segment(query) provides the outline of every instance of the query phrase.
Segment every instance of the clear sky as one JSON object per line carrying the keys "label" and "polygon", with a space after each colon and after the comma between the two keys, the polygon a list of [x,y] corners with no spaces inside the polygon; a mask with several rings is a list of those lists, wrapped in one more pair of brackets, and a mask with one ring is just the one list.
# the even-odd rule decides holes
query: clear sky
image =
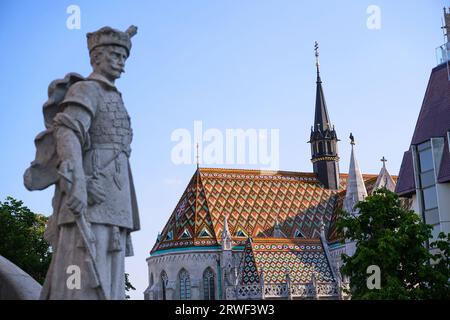
{"label": "clear sky", "polygon": [[[431,69],[436,65],[434,48],[443,43],[441,27],[442,8],[450,2],[442,0],[393,1],[383,0],[337,0],[319,1],[281,0],[244,0],[76,1],[0,1],[1,76],[0,81],[0,201],[10,195],[21,200],[35,212],[50,214],[53,188],[39,192],[28,192],[23,185],[22,174],[34,157],[34,136],[43,129],[42,106],[47,97],[47,86],[54,79],[61,78],[69,71],[88,76],[90,68],[85,34],[106,25],[124,30],[133,23],[139,27],[124,76],[116,82],[131,116],[134,131],[133,152],[131,158],[140,210],[142,230],[134,234],[135,256],[127,259],[127,271],[137,291],[132,293],[132,298],[141,299],[148,283],[146,257],[195,170],[195,163],[178,165],[172,161],[171,152],[176,144],[170,136],[177,129],[184,128],[193,134],[194,120],[202,121],[204,130],[215,128],[224,134],[226,129],[279,129],[279,169],[312,172],[308,139],[314,115],[315,88],[314,41],[320,42],[321,74],[330,117],[340,138],[341,171],[347,173],[350,149],[347,136],[352,131],[357,142],[357,156],[363,173],[378,173],[381,167],[380,157],[388,158],[387,166],[391,174],[398,174],[403,152],[408,149]],[[81,9],[81,29],[68,29],[66,8],[74,3]],[[368,29],[369,5],[377,5],[381,13],[380,29]],[[254,164],[202,165],[207,167],[260,168]]]}

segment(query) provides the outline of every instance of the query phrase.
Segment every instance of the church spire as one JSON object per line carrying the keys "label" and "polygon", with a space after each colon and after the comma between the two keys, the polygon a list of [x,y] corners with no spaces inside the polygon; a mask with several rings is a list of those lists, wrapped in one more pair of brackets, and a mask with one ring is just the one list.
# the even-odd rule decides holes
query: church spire
{"label": "church spire", "polygon": [[383,162],[383,165],[378,176],[372,191],[373,192],[377,189],[383,188],[383,187],[389,190],[390,191],[394,192],[396,184],[392,177],[389,173],[386,167],[386,163],[387,161],[384,156],[383,156],[381,160],[379,161]]}
{"label": "church spire", "polygon": [[331,125],[324,94],[322,86],[322,81],[320,75],[319,48],[318,44],[316,41],[314,48],[315,52],[317,76],[316,87],[316,96],[315,109],[314,124],[311,130],[311,134],[310,138],[312,158],[313,167],[319,181],[328,189],[339,189],[339,170],[338,163],[339,159],[337,151],[337,142],[338,141],[334,126]]}
{"label": "church spire", "polygon": [[354,207],[359,201],[363,201],[367,195],[366,187],[359,167],[359,164],[356,158],[354,149],[355,143],[354,137],[350,133],[351,147],[351,153],[349,171],[347,181],[347,186],[346,195],[344,201],[344,209],[348,212],[353,213],[355,212]]}
{"label": "church spire", "polygon": [[319,48],[316,40],[315,44],[315,48],[316,66],[317,71],[316,92],[315,115],[314,122],[315,129],[318,129],[323,132],[325,130],[330,129],[330,121],[324,94],[322,86],[322,82],[320,76]]}

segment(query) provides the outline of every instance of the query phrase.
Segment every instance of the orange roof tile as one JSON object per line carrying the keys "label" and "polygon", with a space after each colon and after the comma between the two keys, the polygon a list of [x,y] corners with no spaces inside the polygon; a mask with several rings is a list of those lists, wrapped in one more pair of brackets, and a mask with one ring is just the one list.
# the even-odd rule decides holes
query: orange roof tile
{"label": "orange roof tile", "polygon": [[[198,246],[219,246],[223,228],[224,217],[227,217],[228,224],[233,240],[233,245],[244,245],[247,237],[272,237],[275,224],[277,219],[284,235],[290,239],[300,234],[305,238],[318,238],[320,233],[320,225],[322,217],[324,221],[329,237],[337,237],[333,227],[336,209],[342,206],[342,200],[345,195],[345,182],[348,174],[341,174],[341,188],[337,191],[325,189],[317,179],[315,173],[226,169],[200,168],[194,174],[162,232],[159,240],[153,248],[152,252],[165,249]],[[368,191],[375,182],[378,175],[363,175]]]}

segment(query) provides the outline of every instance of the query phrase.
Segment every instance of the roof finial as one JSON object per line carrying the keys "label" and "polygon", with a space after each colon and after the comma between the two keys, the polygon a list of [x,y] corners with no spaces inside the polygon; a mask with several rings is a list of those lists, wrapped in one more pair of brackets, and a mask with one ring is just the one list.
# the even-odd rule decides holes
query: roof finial
{"label": "roof finial", "polygon": [[385,169],[385,164],[387,161],[387,160],[383,155],[382,159],[379,160],[382,162],[383,162],[383,166]]}
{"label": "roof finial", "polygon": [[351,141],[350,142],[351,145],[355,145],[355,141],[354,137],[352,133],[351,132],[349,137]]}
{"label": "roof finial", "polygon": [[314,48],[316,61],[317,75],[319,79],[320,68],[319,55],[319,45],[317,41],[315,41],[315,42]]}
{"label": "roof finial", "polygon": [[196,148],[196,154],[197,152],[196,156],[196,160],[197,170],[199,167],[199,144],[197,141]]}

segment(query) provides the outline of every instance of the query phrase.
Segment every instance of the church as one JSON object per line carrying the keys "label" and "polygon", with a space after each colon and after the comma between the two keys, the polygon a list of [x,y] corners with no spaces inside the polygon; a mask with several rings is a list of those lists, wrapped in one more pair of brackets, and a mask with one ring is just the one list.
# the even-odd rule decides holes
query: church
{"label": "church", "polygon": [[342,253],[353,254],[356,244],[345,242],[338,237],[335,224],[341,208],[352,213],[355,204],[363,199],[375,189],[383,187],[394,191],[397,179],[387,171],[383,156],[383,165],[378,175],[361,173],[357,159],[355,140],[350,136],[351,155],[348,173],[341,173],[339,168],[338,139],[337,132],[330,119],[324,94],[320,72],[318,47],[316,42],[316,66],[317,70],[315,116],[309,139],[313,172],[266,171],[212,168],[197,168],[147,258],[149,283],[144,295],[146,300],[200,300],[299,299],[346,299],[342,288],[348,285],[339,272]]}

